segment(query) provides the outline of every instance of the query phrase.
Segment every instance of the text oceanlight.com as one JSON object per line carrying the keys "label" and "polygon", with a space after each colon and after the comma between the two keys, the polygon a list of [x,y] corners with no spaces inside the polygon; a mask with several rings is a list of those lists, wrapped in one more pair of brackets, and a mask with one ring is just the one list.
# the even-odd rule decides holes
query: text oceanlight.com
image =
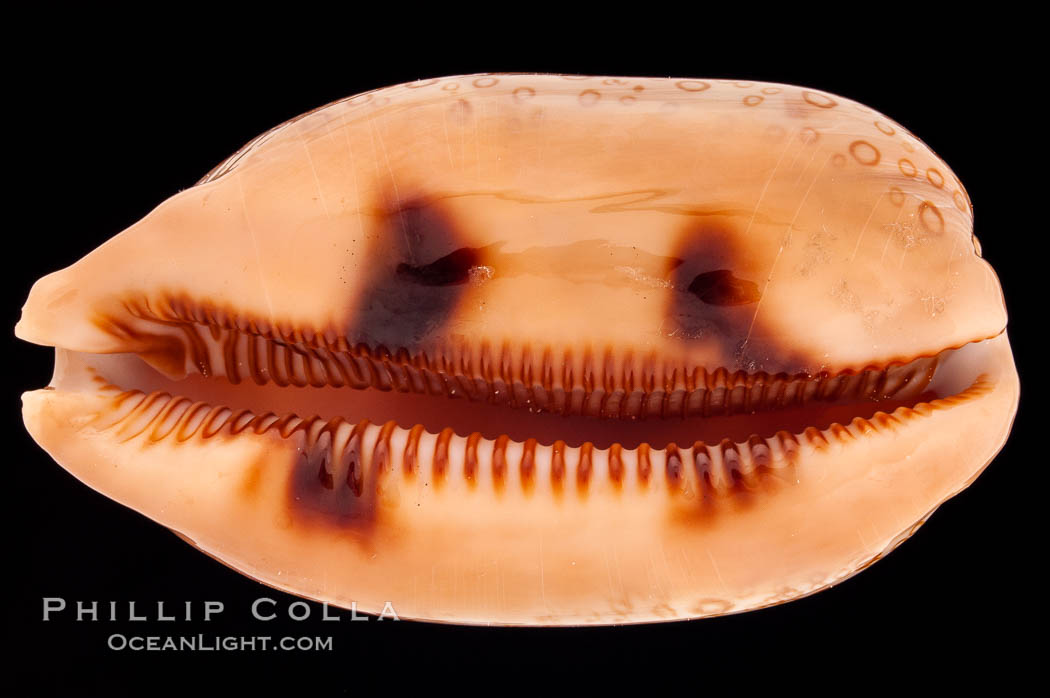
{"label": "text oceanlight.com", "polygon": [[211,636],[202,634],[178,636],[144,636],[115,633],[110,635],[107,641],[108,648],[117,651],[264,651],[272,650],[291,651],[331,651],[333,647],[333,637],[285,636],[277,638],[269,636]]}

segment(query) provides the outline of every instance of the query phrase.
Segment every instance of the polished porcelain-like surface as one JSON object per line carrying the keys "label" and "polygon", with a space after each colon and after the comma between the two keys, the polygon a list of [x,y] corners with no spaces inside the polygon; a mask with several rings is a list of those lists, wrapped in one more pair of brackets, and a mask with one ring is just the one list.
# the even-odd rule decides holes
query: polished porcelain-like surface
{"label": "polished porcelain-like surface", "polygon": [[169,527],[210,555],[267,584],[318,600],[378,613],[389,603],[401,617],[470,623],[594,624],[704,617],[780,603],[825,588],[885,555],[988,464],[1007,438],[1019,392],[998,279],[980,256],[968,195],[946,164],[903,127],[878,112],[839,96],[788,85],[716,80],[520,75],[472,75],[420,81],[357,95],[292,120],[258,137],[203,178],[75,264],[36,282],[15,332],[25,340],[57,348],[52,386],[23,395],[25,426],[57,461],[90,486]]}

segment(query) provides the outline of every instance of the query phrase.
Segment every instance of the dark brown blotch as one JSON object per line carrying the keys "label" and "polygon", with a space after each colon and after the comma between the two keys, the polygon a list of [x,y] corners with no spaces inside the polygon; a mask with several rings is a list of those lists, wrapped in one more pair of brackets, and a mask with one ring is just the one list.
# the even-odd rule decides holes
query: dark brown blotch
{"label": "dark brown blotch", "polygon": [[668,271],[671,281],[667,311],[668,323],[678,341],[687,345],[714,347],[721,358],[721,366],[707,366],[708,370],[723,368],[730,371],[792,373],[804,372],[814,364],[783,344],[780,333],[768,325],[763,315],[758,313],[763,287],[754,250],[749,249],[750,241],[744,237],[745,232],[725,218],[711,217],[683,228],[677,247],[676,262]]}
{"label": "dark brown blotch", "polygon": [[462,247],[428,264],[419,266],[401,262],[396,269],[397,274],[425,286],[446,286],[466,283],[470,278],[471,270],[481,264],[481,254],[478,248]]}
{"label": "dark brown blotch", "polygon": [[698,274],[689,285],[688,291],[705,303],[718,306],[731,306],[756,303],[760,296],[757,284],[751,281],[735,277],[732,271],[727,269],[720,269]]}
{"label": "dark brown blotch", "polygon": [[[289,435],[281,437],[299,443],[293,466],[288,476],[287,507],[291,522],[300,526],[340,529],[350,534],[349,538],[367,547],[377,523],[378,509],[377,490],[387,468],[383,464],[389,460],[389,443],[384,446],[382,432],[372,455],[373,470],[371,479],[377,486],[366,486],[363,436],[370,423],[366,420],[354,426],[341,449],[335,439],[343,420],[335,419],[323,425],[311,440],[307,435],[318,427],[317,420],[288,422]],[[279,433],[283,428],[274,422],[274,427]]]}
{"label": "dark brown blotch", "polygon": [[675,330],[675,337],[686,343],[711,343],[718,345],[727,363],[736,353],[754,314],[752,304],[758,301],[760,293],[757,284],[740,271],[745,258],[736,241],[737,231],[730,223],[708,220],[683,230],[678,248],[677,263],[670,271],[672,284],[671,301],[668,311]]}
{"label": "dark brown blotch", "polygon": [[416,346],[444,329],[469,289],[471,276],[483,261],[485,250],[469,247],[453,215],[437,201],[423,194],[407,198],[387,197],[377,207],[378,215],[363,259],[354,260],[366,277],[348,323],[348,335],[371,346],[406,347]]}

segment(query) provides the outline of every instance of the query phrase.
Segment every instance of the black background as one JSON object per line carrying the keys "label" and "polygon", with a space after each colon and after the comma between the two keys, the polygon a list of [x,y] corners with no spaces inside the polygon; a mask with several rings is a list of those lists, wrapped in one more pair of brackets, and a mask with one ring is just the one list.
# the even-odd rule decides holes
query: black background
{"label": "black background", "polygon": [[[320,683],[348,694],[365,683],[387,685],[498,676],[511,684],[569,674],[587,680],[622,676],[676,678],[701,691],[725,677],[743,687],[763,678],[845,688],[916,667],[931,678],[1024,662],[1030,644],[1022,640],[1040,610],[1041,580],[1031,568],[1044,554],[1026,502],[1042,462],[1032,423],[1042,415],[1030,400],[1041,300],[1028,242],[1046,227],[1030,215],[1038,206],[1019,192],[1040,120],[1030,112],[1046,85],[1031,75],[1028,38],[988,24],[968,33],[901,17],[870,35],[856,35],[852,28],[781,27],[760,38],[745,24],[711,33],[702,19],[682,17],[682,34],[638,16],[604,28],[511,30],[512,21],[484,34],[459,24],[450,28],[404,17],[417,32],[379,32],[377,20],[320,38],[292,28],[204,37],[182,28],[161,43],[162,21],[133,32],[100,32],[95,26],[34,33],[8,71],[9,172],[22,182],[7,207],[26,216],[10,228],[1,326],[6,327],[4,408],[9,506],[7,578],[14,583],[5,617],[16,667],[38,687],[55,683],[127,693],[168,688],[182,680],[212,687],[198,670],[219,671],[238,681],[294,677],[304,692]],[[404,81],[451,74],[498,71],[729,78],[795,83],[856,99],[904,124],[948,162],[970,193],[985,257],[1000,274],[1011,319],[1011,337],[1025,392],[1011,439],[992,466],[968,489],[944,505],[909,542],[862,574],[818,595],[775,608],[725,618],[657,625],[590,629],[485,629],[407,622],[321,623],[319,606],[307,622],[253,622],[247,607],[257,596],[272,596],[282,611],[293,599],[243,577],[189,547],[165,529],[78,483],[32,442],[20,424],[19,394],[49,383],[52,352],[17,341],[10,331],[34,279],[73,262],[198,178],[252,137],[286,119],[340,97]],[[334,635],[335,652],[147,655],[105,648],[112,632],[197,633]],[[223,600],[227,611],[213,623],[101,623],[40,620],[44,596],[140,604]]]}

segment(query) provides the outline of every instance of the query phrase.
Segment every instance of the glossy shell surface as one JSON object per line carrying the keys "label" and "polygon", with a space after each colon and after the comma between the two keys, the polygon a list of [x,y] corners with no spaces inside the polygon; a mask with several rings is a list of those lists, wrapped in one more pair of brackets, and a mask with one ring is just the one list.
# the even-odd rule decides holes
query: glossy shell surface
{"label": "glossy shell surface", "polygon": [[789,601],[844,579],[890,551],[989,463],[1008,435],[1019,392],[998,279],[980,255],[969,197],[949,167],[904,127],[866,106],[819,90],[757,82],[532,75],[472,75],[420,81],[357,95],[311,112],[269,131],[74,265],[36,282],[15,331],[21,338],[57,348],[53,384],[23,396],[25,424],[38,443],[80,480],[178,532],[203,551],[262,582],[314,599],[379,613],[389,602],[401,617],[472,623],[565,625],[656,621],[726,614]]}

